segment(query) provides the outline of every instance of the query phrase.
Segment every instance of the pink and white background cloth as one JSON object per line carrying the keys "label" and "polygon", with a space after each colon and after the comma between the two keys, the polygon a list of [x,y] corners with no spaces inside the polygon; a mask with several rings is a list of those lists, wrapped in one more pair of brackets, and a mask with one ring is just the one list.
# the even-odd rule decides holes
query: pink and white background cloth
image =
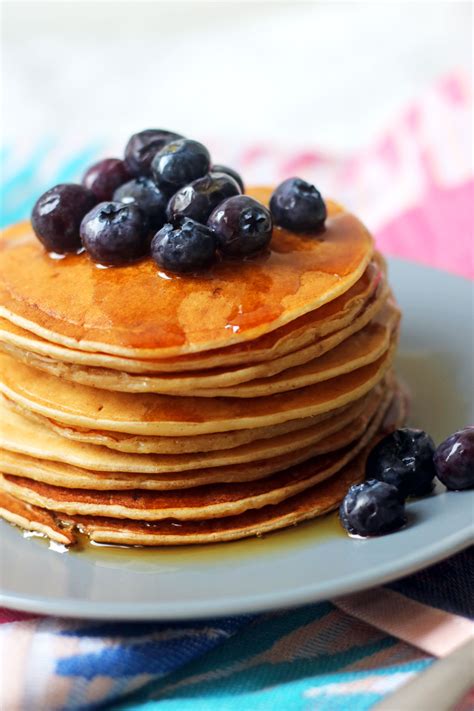
{"label": "pink and white background cloth", "polygon": [[333,196],[358,214],[376,235],[379,248],[386,253],[450,271],[470,278],[474,277],[474,246],[473,223],[474,198],[471,88],[467,75],[453,73],[444,77],[404,110],[377,140],[353,155],[339,157],[310,149],[294,154],[260,143],[245,149],[239,162],[248,182],[259,183],[270,175],[277,181],[291,175],[298,175],[314,181],[328,195]]}

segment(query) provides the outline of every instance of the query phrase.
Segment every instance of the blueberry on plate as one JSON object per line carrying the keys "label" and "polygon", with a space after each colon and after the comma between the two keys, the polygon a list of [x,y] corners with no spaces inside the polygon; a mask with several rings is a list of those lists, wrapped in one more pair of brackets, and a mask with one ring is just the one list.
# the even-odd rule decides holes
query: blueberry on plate
{"label": "blueberry on plate", "polygon": [[180,134],[161,129],[146,129],[131,136],[125,148],[125,162],[131,175],[136,176],[151,176],[151,164],[154,157],[159,150],[170,141],[182,138]]}
{"label": "blueberry on plate", "polygon": [[96,204],[96,198],[90,191],[81,185],[73,184],[59,184],[48,190],[38,199],[33,208],[31,216],[32,227],[37,237],[48,251],[58,253],[75,252],[81,248],[81,243],[79,230],[81,222],[84,216]]}
{"label": "blueberry on plate", "polygon": [[364,537],[384,534],[400,529],[406,522],[404,503],[400,498],[397,489],[388,483],[372,479],[351,487],[341,503],[339,514],[342,525],[350,534]]}
{"label": "blueberry on plate", "polygon": [[144,176],[140,176],[120,186],[114,193],[113,200],[125,203],[135,203],[146,215],[148,219],[150,229],[158,230],[166,221],[166,208],[168,201],[168,196],[154,183],[152,179]]}
{"label": "blueberry on plate", "polygon": [[151,245],[151,251],[152,257],[159,266],[170,271],[180,273],[198,272],[211,266],[216,258],[216,240],[214,234],[205,226],[189,218],[183,218],[177,227],[166,223],[154,236]]}
{"label": "blueberry on plate", "polygon": [[169,142],[154,156],[152,163],[152,172],[153,178],[157,185],[173,192],[187,184],[203,176],[210,170],[210,153],[204,145],[196,141],[183,138]]}
{"label": "blueberry on plate", "polygon": [[125,165],[124,161],[114,158],[109,158],[100,161],[92,165],[86,172],[83,178],[83,185],[93,192],[98,202],[111,200],[114,192],[120,185],[129,180],[131,176]]}
{"label": "blueberry on plate", "polygon": [[226,255],[237,257],[251,255],[256,253],[268,246],[272,236],[272,218],[268,209],[256,200],[246,195],[240,195],[226,199],[209,216],[208,225],[216,235],[219,249]]}
{"label": "blueberry on plate", "polygon": [[183,187],[173,195],[168,204],[167,211],[168,221],[173,222],[180,217],[188,217],[194,220],[205,224],[213,210],[227,198],[240,194],[240,188],[237,182],[231,177],[222,173],[210,173]]}
{"label": "blueberry on plate", "polygon": [[326,205],[320,193],[314,186],[300,178],[294,177],[286,180],[279,185],[272,194],[270,201],[270,210],[276,225],[295,232],[310,232],[319,231],[323,228],[327,215]]}
{"label": "blueberry on plate", "polygon": [[137,205],[118,202],[102,202],[94,207],[84,218],[81,223],[80,232],[82,244],[94,262],[106,265],[122,265],[144,256],[149,249],[148,226],[146,217]]}
{"label": "blueberry on plate", "polygon": [[396,487],[400,495],[404,499],[409,496],[421,496],[429,494],[433,488],[433,480],[436,474],[433,461],[433,456],[435,448],[432,438],[420,429],[403,428],[396,430],[385,437],[375,446],[369,455],[366,466],[366,474],[367,478],[383,481]]}
{"label": "blueberry on plate", "polygon": [[212,166],[211,171],[213,173],[223,173],[232,177],[238,184],[240,188],[240,192],[243,193],[245,192],[244,185],[243,181],[239,173],[233,169],[227,166],[217,164]]}
{"label": "blueberry on plate", "polygon": [[436,450],[434,457],[434,464],[437,476],[446,487],[451,490],[462,490],[474,488],[474,426],[466,426],[468,427],[454,433],[441,443]]}

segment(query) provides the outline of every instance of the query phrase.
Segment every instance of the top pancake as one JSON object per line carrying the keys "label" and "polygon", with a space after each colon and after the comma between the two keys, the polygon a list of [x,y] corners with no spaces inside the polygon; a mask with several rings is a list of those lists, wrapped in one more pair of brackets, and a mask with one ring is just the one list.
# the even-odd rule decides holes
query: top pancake
{"label": "top pancake", "polygon": [[[346,292],[362,275],[372,257],[373,241],[367,230],[357,218],[328,200],[328,217],[325,230],[315,236],[296,235],[277,227],[274,231],[269,252],[254,259],[222,262],[204,275],[182,277],[161,273],[150,259],[120,268],[100,269],[84,254],[67,256],[61,260],[50,258],[34,235],[28,222],[6,229],[0,240],[0,315],[19,326],[52,342],[84,351],[96,351],[127,357],[150,358],[169,357],[215,349],[257,338],[319,307]],[[272,189],[256,187],[248,193],[267,203]]]}
{"label": "top pancake", "polygon": [[244,363],[259,363],[271,360],[302,348],[318,339],[349,326],[367,306],[388,290],[385,263],[380,253],[375,252],[373,258],[360,278],[348,291],[322,306],[256,339],[221,348],[160,359],[147,359],[123,357],[99,352],[83,351],[51,342],[0,317],[0,347],[9,352],[13,348],[61,362],[83,366],[102,367],[129,373],[171,373],[211,369],[216,367],[227,368]]}

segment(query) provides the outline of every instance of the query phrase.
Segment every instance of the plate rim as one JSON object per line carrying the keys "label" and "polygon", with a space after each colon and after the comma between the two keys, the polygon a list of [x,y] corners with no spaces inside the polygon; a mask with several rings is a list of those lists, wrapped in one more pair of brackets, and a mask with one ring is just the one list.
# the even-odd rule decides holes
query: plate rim
{"label": "plate rim", "polygon": [[[179,610],[179,603],[173,602],[141,603],[132,610],[134,603],[91,602],[87,600],[73,600],[66,598],[60,602],[46,598],[0,593],[0,604],[11,609],[23,612],[78,619],[95,619],[128,621],[151,620],[171,620],[180,621],[196,619],[209,619],[235,615],[254,614],[277,609],[289,609],[303,605],[340,597],[382,585],[431,566],[447,557],[463,550],[471,545],[471,527],[467,525],[446,538],[430,546],[428,555],[426,547],[403,558],[398,565],[393,566],[390,561],[378,566],[374,572],[370,571],[360,576],[355,583],[349,579],[341,577],[335,581],[324,583],[317,582],[278,593],[269,593],[230,597],[223,600],[205,600],[198,602],[187,602],[183,610]],[[211,615],[209,611],[210,607],[214,608]]]}

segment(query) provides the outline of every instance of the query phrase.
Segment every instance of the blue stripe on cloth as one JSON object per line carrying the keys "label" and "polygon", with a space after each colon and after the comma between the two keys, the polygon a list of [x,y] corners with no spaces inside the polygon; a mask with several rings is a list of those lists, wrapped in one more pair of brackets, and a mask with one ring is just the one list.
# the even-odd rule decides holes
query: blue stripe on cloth
{"label": "blue stripe on cloth", "polygon": [[388,585],[389,588],[414,599],[421,603],[435,607],[456,614],[474,618],[474,546],[436,565]]}
{"label": "blue stripe on cloth", "polygon": [[25,163],[21,165],[15,165],[10,168],[6,165],[2,165],[1,203],[0,218],[0,225],[4,226],[24,218],[25,205],[34,204],[33,196],[38,197],[41,191],[37,191],[38,173],[52,144],[51,140],[45,139],[35,150]]}
{"label": "blue stripe on cloth", "polygon": [[85,170],[99,154],[100,150],[100,144],[93,144],[86,147],[79,153],[68,159],[61,167],[56,178],[58,183],[64,182],[68,182],[82,178],[82,175]]}
{"label": "blue stripe on cloth", "polygon": [[[6,177],[2,182],[2,194],[7,197],[17,190],[23,189],[25,185],[33,180],[44,161],[48,153],[54,145],[52,139],[43,140],[24,164],[20,166],[16,165],[11,172],[11,177]],[[7,171],[7,165],[3,168]]]}
{"label": "blue stripe on cloth", "polygon": [[[104,643],[101,650],[78,654],[58,660],[56,670],[57,675],[68,677],[78,677],[88,680],[106,676],[112,678],[131,677],[143,674],[151,674],[158,678],[179,668],[184,664],[210,650],[233,634],[251,619],[247,615],[204,623],[169,625],[160,624],[144,625],[125,624],[122,631],[120,624],[89,626],[61,633],[70,636],[76,636],[86,640],[98,638]],[[125,643],[116,641],[130,638],[132,635],[138,639]]]}
{"label": "blue stripe on cloth", "polygon": [[[21,166],[16,165],[10,166],[6,159],[10,153],[8,147],[4,147],[5,157],[2,163],[2,175],[0,221],[2,227],[19,221],[28,218],[34,204],[40,195],[54,184],[80,180],[83,172],[98,154],[100,150],[100,143],[95,143],[85,147],[58,166],[55,175],[49,179],[44,168],[48,154],[54,146],[52,139],[45,139],[36,149],[28,160]],[[12,177],[6,177],[8,173]]]}
{"label": "blue stripe on cloth", "polygon": [[209,687],[206,694],[202,694],[198,697],[189,694],[186,688],[178,690],[167,697],[166,692],[157,699],[145,703],[133,702],[120,708],[129,711],[179,711],[190,708],[194,711],[266,711],[273,708],[288,711],[345,711],[349,708],[353,711],[366,711],[399,684],[404,683],[410,675],[419,672],[431,664],[431,660],[420,660],[415,662],[387,667],[382,669],[370,669],[362,671],[309,675],[304,678],[285,683],[279,677],[263,680],[258,689],[248,690],[237,689],[230,683],[226,690]]}
{"label": "blue stripe on cloth", "polygon": [[98,676],[106,676],[112,678],[118,678],[134,676],[142,674],[152,674],[157,678],[173,671],[197,656],[207,651],[228,634],[208,634],[203,631],[195,634],[181,635],[175,639],[168,640],[148,641],[126,645],[107,646],[97,653],[81,654],[67,659],[59,660],[56,669],[57,674],[63,676],[77,676],[90,681]]}

